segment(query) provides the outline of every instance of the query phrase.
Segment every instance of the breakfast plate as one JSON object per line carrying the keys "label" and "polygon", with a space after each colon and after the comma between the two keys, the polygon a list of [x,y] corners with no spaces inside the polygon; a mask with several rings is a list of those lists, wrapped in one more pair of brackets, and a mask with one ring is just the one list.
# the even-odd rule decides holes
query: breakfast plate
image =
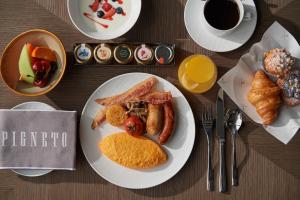
{"label": "breakfast plate", "polygon": [[83,1],[79,0],[68,0],[67,4],[68,10],[69,15],[71,20],[74,25],[80,32],[89,37],[100,40],[107,40],[116,38],[126,33],[133,27],[137,20],[139,16],[141,9],[141,0],[87,0]]}
{"label": "breakfast plate", "polygon": [[[56,109],[47,104],[39,102],[24,102],[26,103],[22,103],[12,108],[12,110],[37,110],[48,111],[52,111]],[[49,169],[13,169],[12,171],[20,175],[30,177],[35,177],[44,175],[49,173],[53,170]]]}
{"label": "breakfast plate", "polygon": [[[82,112],[80,123],[80,141],[85,157],[91,166],[101,177],[114,184],[126,188],[139,189],[152,187],[160,184],[168,180],[176,174],[183,166],[186,162],[193,148],[195,136],[195,124],[193,114],[188,102],[180,91],[176,87],[166,80],[157,76],[145,73],[128,73],[116,77],[109,80],[96,89],[94,93],[89,98]],[[167,161],[161,165],[152,168],[144,169],[133,169],[122,166],[108,159],[99,149],[99,142],[105,137],[114,133],[122,131],[123,130],[108,123],[104,122],[104,124],[92,130],[91,125],[93,119],[97,112],[102,106],[98,104],[94,101],[95,99],[114,95],[126,91],[134,85],[151,77],[155,77],[157,80],[157,89],[161,90],[170,91],[173,97],[173,102],[175,117],[175,126],[172,135],[169,140],[162,148],[168,156]]]}
{"label": "breakfast plate", "polygon": [[189,34],[194,41],[199,45],[211,51],[218,52],[226,52],[234,50],[238,48],[244,44],[249,40],[255,29],[257,21],[257,13],[255,4],[253,0],[246,0],[242,1],[243,7],[244,5],[245,14],[249,15],[250,19],[244,20],[241,23],[232,33],[224,36],[219,36],[215,35],[209,31],[206,27],[204,23],[204,15],[201,14],[203,11],[206,1],[192,0],[188,0],[185,6],[184,15],[184,20],[186,28]]}

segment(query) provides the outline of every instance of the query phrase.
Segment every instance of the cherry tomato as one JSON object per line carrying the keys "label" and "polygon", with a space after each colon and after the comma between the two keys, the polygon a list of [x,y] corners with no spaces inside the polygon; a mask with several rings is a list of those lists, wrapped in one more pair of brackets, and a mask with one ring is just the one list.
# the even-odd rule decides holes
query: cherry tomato
{"label": "cherry tomato", "polygon": [[144,124],[140,118],[136,116],[133,116],[129,117],[129,118],[125,120],[124,125],[126,132],[130,135],[134,136],[138,136],[142,134],[144,130]]}

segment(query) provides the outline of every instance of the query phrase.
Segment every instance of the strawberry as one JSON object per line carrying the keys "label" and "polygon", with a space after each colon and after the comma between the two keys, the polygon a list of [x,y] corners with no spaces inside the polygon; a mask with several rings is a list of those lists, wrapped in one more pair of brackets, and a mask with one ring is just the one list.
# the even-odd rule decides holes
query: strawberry
{"label": "strawberry", "polygon": [[92,5],[89,5],[89,6],[93,12],[96,12],[98,10],[100,2],[99,0],[95,0]]}
{"label": "strawberry", "polygon": [[112,5],[108,3],[104,3],[102,7],[102,9],[106,12],[108,12],[112,7]]}

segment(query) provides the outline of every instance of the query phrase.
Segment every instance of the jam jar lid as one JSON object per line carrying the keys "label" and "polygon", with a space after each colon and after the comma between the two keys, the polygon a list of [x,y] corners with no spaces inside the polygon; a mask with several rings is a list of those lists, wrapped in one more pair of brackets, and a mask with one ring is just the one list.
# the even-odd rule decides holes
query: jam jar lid
{"label": "jam jar lid", "polygon": [[102,43],[98,45],[97,45],[94,51],[94,56],[95,60],[99,63],[107,63],[111,60],[113,55],[112,54],[112,50],[111,46],[107,44]]}
{"label": "jam jar lid", "polygon": [[154,55],[154,53],[151,47],[150,47],[145,44],[142,44],[136,48],[134,52],[134,56],[137,62],[141,64],[148,64],[153,61]]}
{"label": "jam jar lid", "polygon": [[86,44],[82,43],[84,44],[80,44],[76,46],[74,50],[74,54],[75,58],[78,63],[85,63],[91,60],[93,56],[92,51],[92,47],[90,45]]}
{"label": "jam jar lid", "polygon": [[131,49],[128,45],[122,44],[115,47],[114,52],[114,57],[117,62],[121,64],[126,64],[131,62],[133,58],[133,54]]}
{"label": "jam jar lid", "polygon": [[168,64],[173,60],[174,56],[174,52],[173,48],[170,47],[166,45],[160,45],[156,47],[155,52],[155,57],[156,61],[160,64]]}

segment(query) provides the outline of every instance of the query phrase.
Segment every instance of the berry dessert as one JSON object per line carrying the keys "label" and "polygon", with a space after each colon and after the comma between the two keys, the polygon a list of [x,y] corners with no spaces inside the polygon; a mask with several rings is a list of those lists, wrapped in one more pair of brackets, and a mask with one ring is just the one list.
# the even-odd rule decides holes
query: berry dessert
{"label": "berry dessert", "polygon": [[291,106],[295,106],[299,104],[300,104],[300,72],[299,70],[295,70],[295,71],[289,73],[285,78],[279,79],[277,81],[278,86],[282,89],[283,93],[283,99],[287,105]]}
{"label": "berry dessert", "polygon": [[[121,6],[122,3],[123,5],[123,0],[110,0],[112,1],[106,0],[94,0],[89,6],[90,10],[97,15],[95,16],[87,12],[84,12],[83,15],[92,21],[100,25],[104,28],[108,28],[110,26],[109,25],[98,20],[100,19],[106,20],[113,21],[113,17],[117,14],[118,15],[125,16],[126,14],[124,10]],[[116,5],[117,3],[117,7]]]}
{"label": "berry dessert", "polygon": [[34,85],[38,87],[44,87],[48,84],[51,77],[56,71],[57,69],[56,56],[54,51],[47,47],[42,47],[38,46],[34,47],[31,43],[26,43],[23,47],[20,56],[19,60],[19,64],[20,80],[21,80]]}
{"label": "berry dessert", "polygon": [[283,77],[285,76],[291,71],[295,61],[291,54],[283,48],[276,48],[270,50],[264,54],[264,67],[267,72],[279,78],[279,77]]}

